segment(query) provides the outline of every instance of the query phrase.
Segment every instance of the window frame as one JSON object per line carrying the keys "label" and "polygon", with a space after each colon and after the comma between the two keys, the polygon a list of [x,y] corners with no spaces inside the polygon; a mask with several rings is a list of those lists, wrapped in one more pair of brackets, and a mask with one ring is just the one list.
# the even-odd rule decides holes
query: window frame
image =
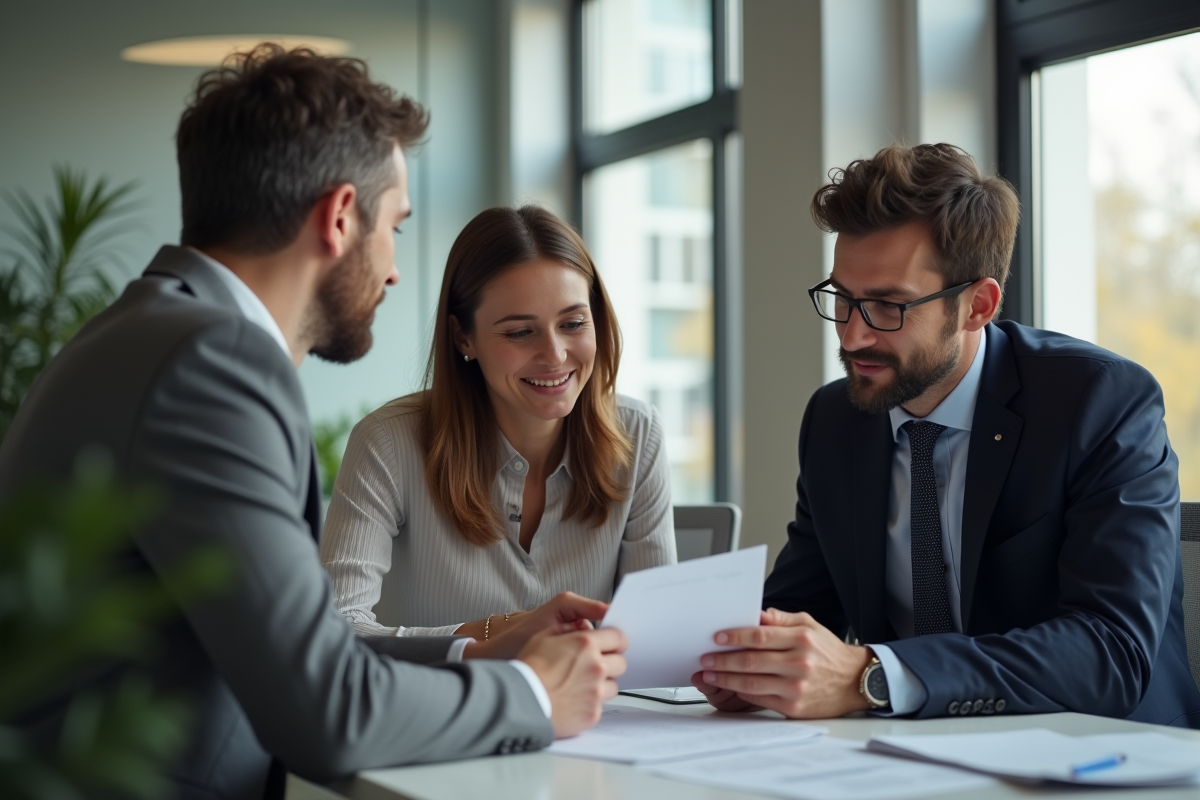
{"label": "window frame", "polygon": [[1051,64],[1200,30],[1200,4],[1193,0],[996,0],[998,161],[999,173],[1015,186],[1020,200],[1021,214],[1002,316],[1026,325],[1040,324],[1041,280],[1039,265],[1040,192],[1036,147],[1038,70]]}
{"label": "window frame", "polygon": [[729,136],[737,132],[739,87],[729,85],[728,13],[732,0],[709,0],[712,22],[712,95],[707,100],[604,134],[587,133],[584,122],[584,50],[583,13],[585,0],[572,0],[570,30],[571,93],[572,205],[577,229],[583,230],[584,206],[584,182],[588,174],[601,167],[699,139],[708,139],[712,146],[712,180],[713,370],[713,497],[716,502],[735,500],[734,452],[735,443],[734,414],[740,402],[741,387],[732,364],[734,342],[738,341],[735,327],[739,318],[736,264],[728,257],[731,228],[737,209],[732,208],[726,143]]}

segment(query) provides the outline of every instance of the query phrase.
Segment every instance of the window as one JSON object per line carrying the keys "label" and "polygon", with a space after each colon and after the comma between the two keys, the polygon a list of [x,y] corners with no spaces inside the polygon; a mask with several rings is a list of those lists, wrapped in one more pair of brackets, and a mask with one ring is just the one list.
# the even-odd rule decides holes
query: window
{"label": "window", "polygon": [[1045,67],[1036,75],[1034,100],[1038,105],[1034,167],[1041,176],[1039,196],[1035,200],[1040,232],[1035,238],[1036,300],[1042,326],[1092,341],[1141,364],[1153,373],[1163,388],[1169,436],[1180,460],[1180,488],[1184,500],[1200,500],[1200,299],[1200,32]]}
{"label": "window", "polygon": [[741,67],[729,63],[730,44],[740,27],[740,6],[731,0],[582,0],[576,19],[576,139],[578,192],[584,233],[610,292],[625,339],[617,391],[653,404],[662,418],[672,478],[673,499],[678,505],[730,498],[731,398],[738,390],[727,358],[735,266],[724,252],[731,222],[725,189],[731,169],[736,169],[736,80]]}
{"label": "window", "polygon": [[1200,32],[1200,4],[1178,0],[1082,0],[1065,9],[1059,0],[998,0],[998,33],[1001,171],[1019,190],[1023,216],[1003,313],[1007,317],[1093,341],[1148,368],[1163,387],[1168,433],[1180,460],[1180,487],[1183,500],[1200,500],[1200,336]]}
{"label": "window", "polygon": [[587,0],[584,5],[585,110],[584,125],[590,133],[607,133],[708,99],[713,94],[711,0]]}

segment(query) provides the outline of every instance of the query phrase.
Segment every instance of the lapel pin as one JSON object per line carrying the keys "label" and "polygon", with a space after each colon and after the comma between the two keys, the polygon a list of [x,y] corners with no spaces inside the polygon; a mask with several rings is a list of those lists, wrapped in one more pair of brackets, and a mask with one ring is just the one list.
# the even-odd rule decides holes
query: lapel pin
{"label": "lapel pin", "polygon": [[994,437],[995,441],[1001,441],[1002,439],[1002,435],[997,433]]}

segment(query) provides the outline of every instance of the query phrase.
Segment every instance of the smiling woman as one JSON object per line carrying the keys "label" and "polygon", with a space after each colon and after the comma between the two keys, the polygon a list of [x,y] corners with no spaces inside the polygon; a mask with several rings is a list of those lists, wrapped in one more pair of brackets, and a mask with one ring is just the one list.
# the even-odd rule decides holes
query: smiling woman
{"label": "smiling woman", "polygon": [[519,616],[566,590],[606,602],[623,574],[675,561],[669,475],[661,426],[652,407],[614,393],[622,340],[608,295],[583,241],[571,227],[543,208],[490,208],[471,221],[454,243],[444,275],[426,381],[427,391],[395,400],[362,420],[351,435],[328,515],[321,557],[333,580],[339,608],[363,635],[459,634],[487,641],[504,634]]}

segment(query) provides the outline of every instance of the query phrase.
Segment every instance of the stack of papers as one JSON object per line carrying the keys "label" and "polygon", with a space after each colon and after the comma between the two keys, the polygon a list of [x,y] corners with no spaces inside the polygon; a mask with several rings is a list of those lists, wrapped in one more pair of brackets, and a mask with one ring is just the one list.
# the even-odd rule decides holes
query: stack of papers
{"label": "stack of papers", "polygon": [[871,739],[867,747],[872,751],[952,765],[1025,782],[1047,781],[1100,786],[1159,786],[1200,784],[1200,743],[1153,732],[1091,735],[1076,738],[1044,729],[1028,729],[995,733],[936,735],[880,736]]}
{"label": "stack of papers", "polygon": [[572,738],[555,741],[548,749],[551,754],[636,764],[646,764],[808,740],[821,736],[826,730],[792,721],[766,719],[754,716],[713,714],[690,716],[638,709],[625,706],[608,705],[604,709],[599,723],[592,729]]}
{"label": "stack of papers", "polygon": [[866,751],[864,743],[821,737],[802,744],[670,763],[651,767],[650,772],[672,779],[742,791],[759,793],[796,800],[902,800],[906,798],[928,797],[951,792],[973,792],[999,785],[998,781],[979,774],[925,762],[882,756]]}

